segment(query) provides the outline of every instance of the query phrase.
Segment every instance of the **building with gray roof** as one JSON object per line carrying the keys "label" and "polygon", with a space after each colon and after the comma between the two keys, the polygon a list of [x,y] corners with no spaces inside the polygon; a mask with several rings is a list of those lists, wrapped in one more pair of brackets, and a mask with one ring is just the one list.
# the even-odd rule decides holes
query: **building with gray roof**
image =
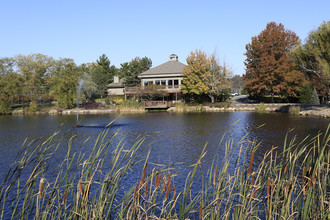
{"label": "building with gray roof", "polygon": [[169,61],[160,65],[150,69],[140,74],[139,77],[141,80],[141,85],[142,87],[153,84],[158,85],[164,86],[165,90],[169,93],[176,93],[181,91],[180,89],[182,82],[183,78],[182,74],[185,66],[184,64],[178,61],[178,56],[172,53],[169,57]]}

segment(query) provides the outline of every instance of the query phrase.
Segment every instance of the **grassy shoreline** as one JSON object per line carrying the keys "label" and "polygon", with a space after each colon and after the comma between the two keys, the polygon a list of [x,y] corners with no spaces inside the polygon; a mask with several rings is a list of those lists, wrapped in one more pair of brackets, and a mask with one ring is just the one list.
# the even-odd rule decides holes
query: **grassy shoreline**
{"label": "grassy shoreline", "polygon": [[[138,139],[132,147],[120,142],[114,146],[113,140],[114,136],[108,136],[108,130],[104,129],[99,135],[95,142],[94,147],[90,155],[84,155],[79,152],[72,152],[72,139],[69,140],[67,153],[56,169],[57,172],[53,179],[49,177],[49,169],[52,157],[61,142],[56,139],[57,133],[41,142],[34,142],[24,143],[16,160],[1,183],[0,190],[0,219],[7,219],[119,219],[213,219],[323,219],[330,218],[330,160],[329,145],[330,137],[328,130],[314,137],[307,137],[301,142],[283,137],[282,153],[278,153],[275,148],[266,153],[261,163],[254,163],[254,155],[258,148],[258,144],[244,138],[240,140],[230,140],[226,143],[220,143],[226,146],[225,157],[221,164],[212,163],[203,179],[196,178],[196,172],[203,163],[203,159],[208,150],[206,143],[198,160],[190,166],[185,185],[181,187],[175,186],[172,171],[165,168],[154,167],[150,169],[148,154],[142,160],[137,152],[143,145],[144,138]],[[121,185],[133,167],[143,163],[139,180],[128,188],[123,195],[119,196],[123,189]],[[199,179],[200,192],[192,192],[192,187]],[[234,172],[227,171],[232,161],[236,161]],[[239,157],[233,158],[233,149],[239,149]],[[248,155],[249,160],[242,159]],[[28,176],[24,178],[23,173]]]}

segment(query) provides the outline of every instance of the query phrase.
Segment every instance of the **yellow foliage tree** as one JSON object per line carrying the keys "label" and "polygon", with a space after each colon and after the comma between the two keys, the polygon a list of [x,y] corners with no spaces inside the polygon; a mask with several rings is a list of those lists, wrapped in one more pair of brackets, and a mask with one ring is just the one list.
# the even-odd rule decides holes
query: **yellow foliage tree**
{"label": "yellow foliage tree", "polygon": [[231,71],[226,64],[225,62],[223,66],[220,66],[214,54],[208,57],[206,53],[200,50],[195,50],[195,52],[192,51],[186,59],[188,65],[184,68],[183,77],[183,84],[181,88],[183,93],[185,94],[204,95],[208,95],[213,103],[215,99],[215,96],[220,95],[223,90],[230,88],[230,83],[229,78]]}

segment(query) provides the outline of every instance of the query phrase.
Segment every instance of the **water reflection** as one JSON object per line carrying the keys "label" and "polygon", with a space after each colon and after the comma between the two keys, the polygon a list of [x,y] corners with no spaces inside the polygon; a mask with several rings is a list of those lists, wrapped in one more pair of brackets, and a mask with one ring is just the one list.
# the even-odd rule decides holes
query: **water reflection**
{"label": "water reflection", "polygon": [[[113,141],[114,147],[122,140],[127,150],[135,141],[137,137],[146,137],[144,145],[149,147],[139,152],[143,157],[150,148],[151,152],[149,162],[159,164],[181,163],[173,166],[173,172],[180,174],[175,179],[179,191],[184,184],[186,174],[191,170],[186,167],[196,162],[203,148],[207,144],[207,153],[203,160],[203,169],[198,172],[206,172],[215,157],[215,166],[220,167],[224,153],[225,144],[218,145],[224,133],[228,130],[224,142],[231,138],[236,143],[247,134],[246,139],[261,142],[255,158],[256,163],[260,162],[265,152],[269,150],[274,146],[282,147],[284,137],[289,129],[295,129],[289,137],[297,136],[299,140],[310,134],[315,135],[321,130],[325,130],[329,123],[330,119],[295,117],[288,114],[274,113],[263,114],[250,112],[226,112],[222,113],[194,113],[186,114],[164,113],[155,113],[122,115],[109,129],[109,138],[118,131],[117,137]],[[0,153],[1,157],[0,164],[0,178],[14,159],[18,150],[25,138],[31,139],[48,136],[57,130],[61,130],[60,137],[64,139],[55,157],[59,162],[67,150],[67,142],[71,136],[75,136],[72,150],[78,152],[89,153],[97,136],[109,122],[117,118],[118,114],[110,114],[106,115],[81,115],[80,122],[83,126],[78,128],[74,128],[76,121],[75,116],[0,116],[0,138],[1,144]],[[139,179],[140,167],[138,167],[136,174],[131,175],[127,180],[128,185],[132,184]],[[89,137],[85,145],[81,144]],[[255,128],[263,124],[263,128]],[[239,154],[237,149],[234,155]]]}

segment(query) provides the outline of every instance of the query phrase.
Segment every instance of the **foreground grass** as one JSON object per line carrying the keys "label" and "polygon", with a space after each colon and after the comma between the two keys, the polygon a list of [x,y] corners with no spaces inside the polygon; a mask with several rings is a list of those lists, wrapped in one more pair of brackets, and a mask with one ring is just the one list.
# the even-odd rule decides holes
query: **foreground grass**
{"label": "foreground grass", "polygon": [[[330,172],[329,135],[328,131],[314,137],[307,137],[299,143],[296,139],[289,140],[284,136],[282,154],[274,148],[265,154],[263,159],[259,164],[254,164],[254,156],[259,144],[243,139],[235,142],[231,139],[226,143],[219,143],[225,145],[225,158],[221,164],[212,163],[205,177],[200,181],[200,192],[193,196],[192,187],[196,180],[196,171],[202,167],[204,157],[207,151],[206,144],[197,162],[190,167],[191,171],[186,178],[186,183],[181,192],[177,191],[171,171],[154,168],[147,172],[149,154],[141,161],[137,153],[143,142],[143,138],[137,139],[136,143],[127,150],[127,146],[121,142],[115,146],[113,140],[114,136],[108,137],[108,130],[103,130],[96,140],[91,154],[87,156],[71,151],[73,143],[72,138],[68,144],[68,150],[64,159],[57,168],[55,174],[51,178],[49,168],[54,153],[61,143],[55,140],[56,133],[40,144],[36,142],[24,143],[16,161],[3,179],[0,189],[0,203],[1,219],[184,219],[188,218],[193,219],[330,219]],[[139,163],[144,163],[139,180],[125,191],[121,185],[130,172]],[[233,172],[229,172],[229,166],[233,166],[233,160],[236,167]],[[239,150],[239,155],[233,158],[233,150]],[[249,154],[249,160],[243,159]]]}

